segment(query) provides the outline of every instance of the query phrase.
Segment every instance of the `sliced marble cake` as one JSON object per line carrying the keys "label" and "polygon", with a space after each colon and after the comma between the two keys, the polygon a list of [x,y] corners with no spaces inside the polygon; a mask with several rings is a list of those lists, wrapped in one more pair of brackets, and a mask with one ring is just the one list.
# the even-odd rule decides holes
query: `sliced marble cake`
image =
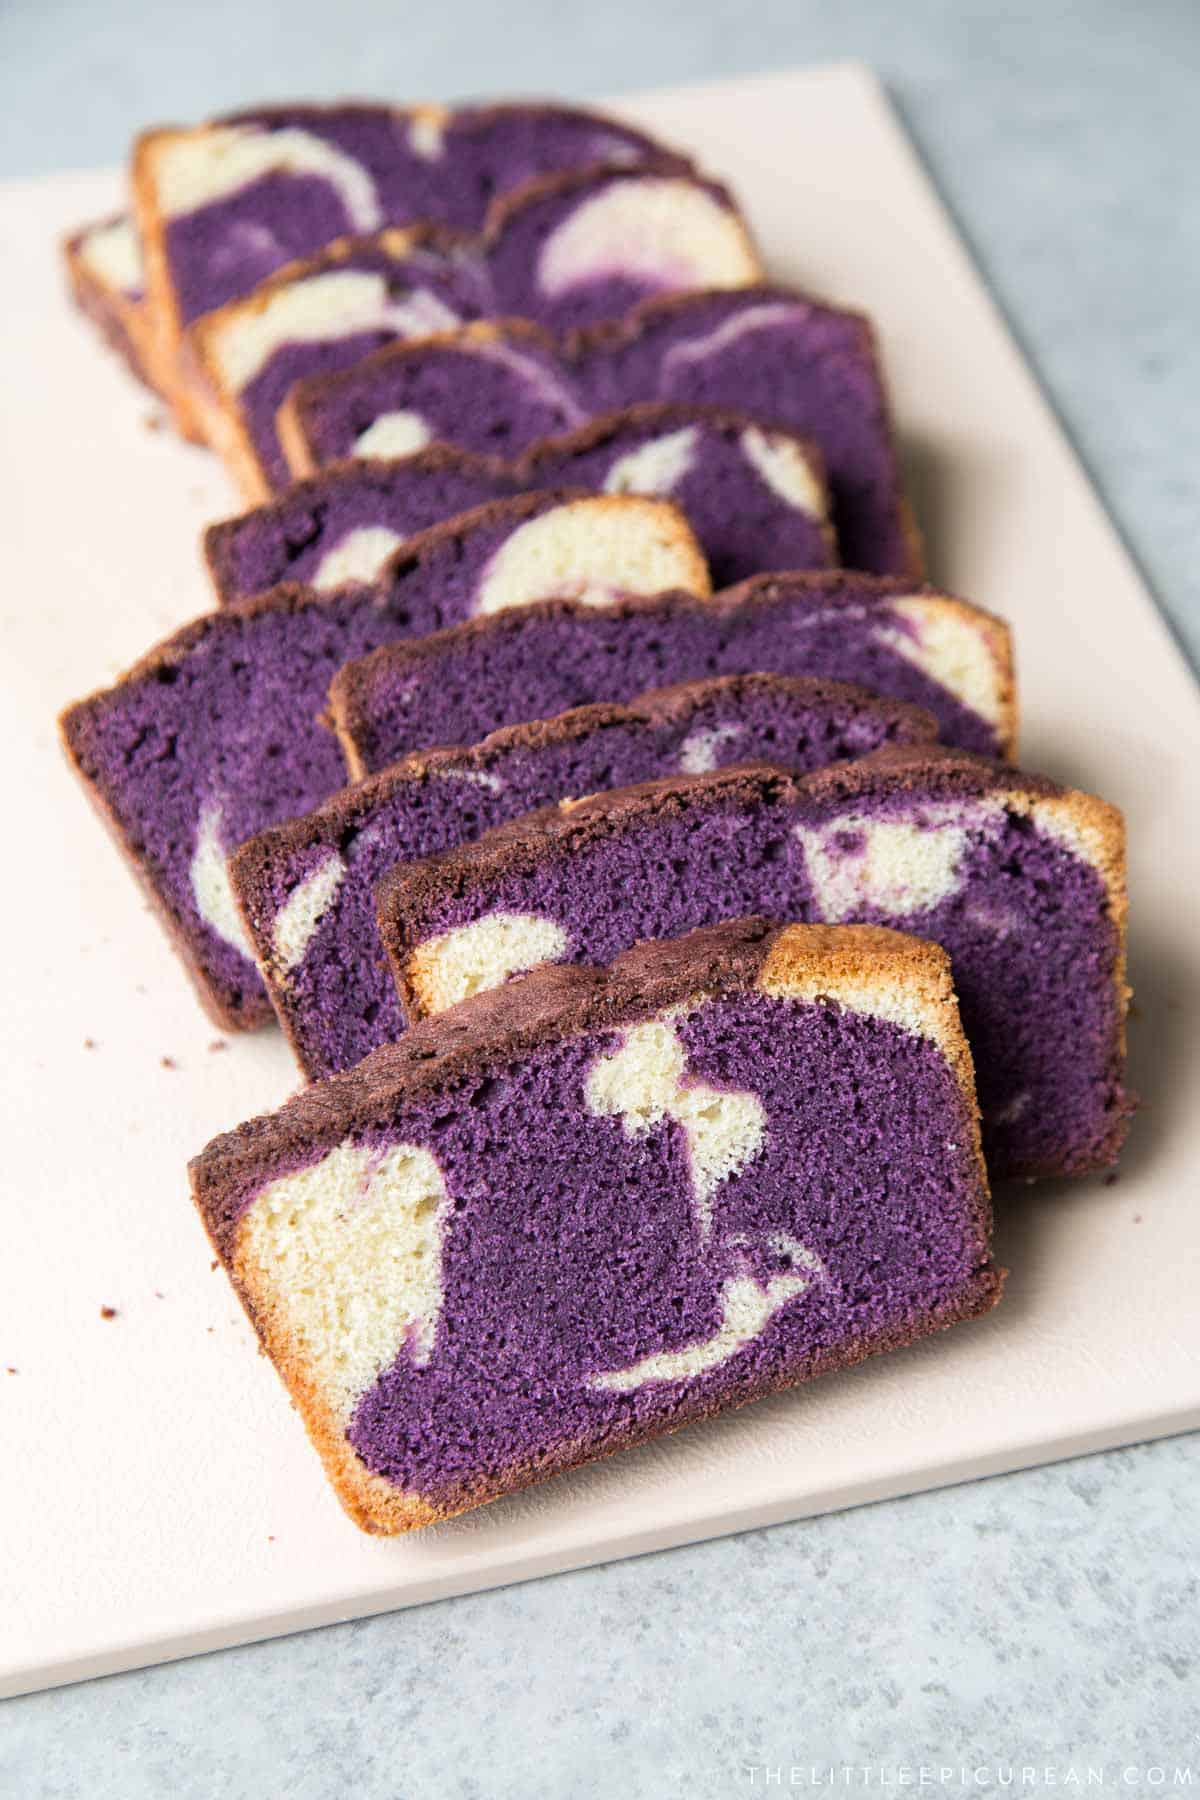
{"label": "sliced marble cake", "polygon": [[128,215],[118,214],[104,218],[69,235],[62,247],[68,282],[74,301],[142,384],[154,390],[157,386],[152,365],[153,344],[145,293],[141,251],[136,229]]}
{"label": "sliced marble cake", "polygon": [[500,727],[596,701],[624,701],[651,687],[754,670],[852,681],[883,695],[922,706],[936,718],[943,741],[1005,757],[1014,751],[1017,723],[1010,636],[1004,622],[964,601],[893,579],[839,573],[759,576],[700,603],[678,594],[622,603],[600,614],[570,601],[551,600],[523,610],[520,619],[484,618],[426,639],[400,642],[342,668],[330,688],[330,712],[353,777],[363,776],[430,744],[474,742]]}
{"label": "sliced marble cake", "polygon": [[144,881],[214,1016],[231,1027],[255,1025],[271,1015],[228,881],[227,853],[274,822],[309,811],[345,781],[337,740],[320,719],[331,677],[343,662],[399,637],[567,590],[594,606],[625,594],[679,588],[706,595],[708,571],[683,516],[669,503],[631,496],[566,497],[549,492],[497,502],[419,536],[393,560],[377,583],[323,595],[296,585],[208,614],[170,636],[113,686],[68,709],[61,724],[70,756]]}
{"label": "sliced marble cake", "polygon": [[821,459],[815,447],[786,430],[758,426],[747,414],[649,403],[599,418],[571,435],[545,440],[511,462],[441,445],[390,461],[351,460],[294,484],[268,505],[207,528],[204,554],[220,603],[229,603],[294,579],[326,591],[353,579],[370,580],[407,538],[460,512],[513,493],[563,486],[671,498],[683,509],[703,549],[714,584],[728,585],[761,570],[824,568],[837,565],[836,547]]}
{"label": "sliced marble cake", "polygon": [[335,460],[380,450],[390,440],[414,449],[419,442],[444,441],[486,453],[517,454],[540,437],[575,428],[586,418],[644,400],[735,408],[813,439],[823,455],[834,502],[834,519],[844,564],[870,572],[920,575],[922,551],[904,492],[883,376],[871,325],[864,316],[818,303],[792,289],[758,286],[665,297],[644,302],[619,323],[573,334],[560,342],[528,322],[478,322],[434,343],[393,345],[343,372],[298,383],[279,412],[279,435],[293,473],[303,477]]}
{"label": "sliced marble cake", "polygon": [[608,970],[552,969],[465,1005],[213,1143],[190,1165],[194,1198],[215,1248],[349,1515],[363,1530],[392,1534],[448,1517],[532,1482],[986,1312],[1001,1296],[971,1071],[944,953],[915,939],[868,927],[772,929],[743,920],[675,942],[639,946]]}
{"label": "sliced marble cake", "polygon": [[687,172],[603,167],[546,177],[497,202],[480,237],[462,237],[428,225],[338,240],[314,257],[288,266],[247,295],[203,317],[184,334],[181,366],[191,378],[204,431],[248,496],[254,501],[286,487],[289,473],[276,431],[276,414],[293,384],[351,366],[389,342],[430,336],[472,319],[519,315],[559,332],[619,315],[647,297],[688,287],[737,288],[762,276],[746,227],[727,191]]}
{"label": "sliced marble cake", "polygon": [[[148,295],[164,368],[177,369],[181,333],[193,320],[249,292],[288,262],[312,255],[337,238],[425,221],[467,232],[480,231],[493,199],[550,172],[600,163],[689,165],[656,141],[609,118],[575,108],[538,104],[461,108],[298,104],[252,109],[192,128],[159,128],[143,134],[134,146],[131,175],[134,207],[145,256]],[[175,395],[186,412],[186,392]]]}
{"label": "sliced marble cake", "polygon": [[351,1066],[372,1049],[401,1035],[405,1020],[375,926],[374,884],[394,865],[471,840],[491,827],[555,800],[677,772],[692,773],[760,757],[799,771],[862,755],[887,742],[933,742],[935,721],[918,708],[883,700],[847,684],[751,673],[656,690],[627,705],[599,704],[501,730],[474,746],[418,752],[366,781],[344,789],[306,816],[276,826],[243,845],[229,861],[232,886],[270,996],[305,1073],[311,1078]]}
{"label": "sliced marble cake", "polygon": [[490,833],[476,843],[394,871],[378,887],[380,929],[410,1018],[428,1015],[546,960],[606,962],[629,945],[753,910],[779,919],[885,924],[939,942],[950,954],[964,1025],[974,1054],[987,1155],[993,1174],[1039,1176],[1082,1172],[1113,1162],[1125,1134],[1128,1103],[1123,1086],[1126,1002],[1124,833],[1121,814],[1101,800],[992,762],[936,746],[893,747],[798,778],[764,765],[644,785],[553,808]]}

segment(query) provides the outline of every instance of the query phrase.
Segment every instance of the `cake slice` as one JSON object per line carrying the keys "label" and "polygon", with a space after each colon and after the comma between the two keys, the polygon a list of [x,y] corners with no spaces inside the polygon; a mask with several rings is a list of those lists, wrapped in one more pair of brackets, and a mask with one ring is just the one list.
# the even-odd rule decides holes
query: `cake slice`
{"label": "cake slice", "polygon": [[944,954],[932,946],[871,927],[769,929],[747,920],[667,944],[643,945],[606,971],[552,970],[466,1005],[213,1143],[190,1165],[195,1202],[241,1302],[300,1413],[341,1504],[363,1530],[392,1534],[442,1519],[569,1468],[986,1312],[1000,1296],[971,1075]]}
{"label": "cake slice", "polygon": [[494,315],[532,319],[559,336],[622,317],[647,299],[694,289],[739,289],[763,280],[763,269],[746,223],[727,187],[686,169],[644,163],[638,167],[605,163],[548,174],[501,197],[489,211],[481,237]]}
{"label": "cake slice", "polygon": [[174,633],[111,687],[68,709],[61,723],[69,755],[149,890],[214,1017],[232,1028],[255,1025],[271,1015],[229,883],[226,856],[243,841],[282,819],[308,811],[344,783],[337,739],[319,720],[331,678],[341,664],[392,639],[567,590],[593,605],[627,593],[677,586],[707,593],[704,561],[682,516],[670,503],[629,496],[561,496],[550,492],[499,501],[421,535],[391,561],[379,582],[323,595],[295,586],[206,615]]}
{"label": "cake slice", "polygon": [[[245,111],[195,128],[158,128],[142,135],[133,148],[132,185],[137,222],[145,252],[148,294],[163,367],[176,369],[181,333],[195,319],[249,292],[287,263],[313,254],[336,238],[425,221],[467,232],[479,231],[492,199],[552,171],[605,162],[687,164],[641,132],[581,109],[541,104],[462,108],[293,104]],[[176,392],[186,412],[186,393]]]}
{"label": "cake slice", "polygon": [[988,1160],[993,1175],[1041,1176],[1084,1172],[1113,1162],[1124,1138],[1129,1105],[1123,1086],[1126,1001],[1124,836],[1121,815],[1102,800],[942,746],[888,747],[862,759],[798,777],[764,765],[654,783],[567,803],[493,831],[476,843],[393,871],[378,887],[380,929],[410,1018],[431,1014],[545,960],[605,962],[639,939],[664,937],[753,910],[780,919],[888,924],[940,943],[950,954],[964,1025],[973,1050]]}
{"label": "cake slice", "polygon": [[862,755],[886,742],[932,742],[935,721],[920,710],[841,684],[757,674],[719,678],[653,692],[628,705],[595,705],[499,731],[475,746],[418,752],[368,780],[340,791],[311,813],[262,832],[229,859],[233,890],[277,1015],[310,1079],[351,1066],[376,1047],[400,1036],[405,1022],[375,924],[374,886],[390,867],[475,838],[491,827],[565,796],[764,757],[799,771]]}
{"label": "cake slice", "polygon": [[465,328],[434,345],[393,345],[346,371],[299,383],[280,412],[279,433],[292,471],[299,477],[377,444],[392,427],[475,450],[517,454],[537,438],[632,403],[652,401],[731,407],[814,440],[826,462],[842,559],[849,567],[916,578],[921,574],[922,552],[903,488],[884,381],[871,325],[862,315],[824,305],[785,287],[752,286],[726,291],[670,295],[641,303],[623,321],[573,334],[561,343],[530,324],[485,322]]}
{"label": "cake slice", "polygon": [[[417,226],[338,240],[310,258],[287,265],[246,295],[200,318],[182,336],[177,365],[191,392],[188,413],[220,456],[246,499],[257,503],[288,487],[289,471],[276,431],[276,414],[294,382],[347,368],[391,342],[425,338],[490,315],[493,310],[486,270],[471,240],[436,227]],[[405,448],[418,449],[424,440],[418,435]]]}
{"label": "cake slice", "polygon": [[838,561],[822,465],[815,447],[785,430],[759,427],[747,414],[650,403],[605,416],[564,437],[544,440],[512,462],[439,445],[392,461],[352,460],[293,485],[269,504],[207,528],[204,554],[220,603],[230,603],[294,579],[326,590],[353,579],[371,580],[407,538],[460,512],[513,493],[565,487],[673,498],[695,531],[715,583],[722,586],[764,569],[825,568]]}
{"label": "cake slice", "polygon": [[62,245],[69,286],[75,302],[141,383],[155,392],[155,381],[152,369],[152,337],[145,297],[141,251],[136,229],[128,215],[118,213],[86,226],[71,234]]}
{"label": "cake slice", "polygon": [[624,603],[602,614],[560,599],[529,607],[517,619],[482,619],[424,640],[397,644],[341,669],[331,686],[330,709],[352,776],[359,777],[429,744],[473,742],[499,727],[600,700],[626,700],[647,689],[710,676],[760,670],[849,681],[923,707],[935,716],[943,741],[991,754],[1010,756],[1015,744],[1016,714],[1010,637],[1004,622],[964,601],[895,580],[839,572],[830,574],[763,575],[699,603],[677,594]]}
{"label": "cake slice", "polygon": [[[288,265],[253,291],[198,320],[184,335],[181,366],[193,381],[204,430],[252,501],[287,486],[288,471],[276,430],[276,415],[292,384],[351,366],[390,341],[429,337],[468,320],[517,313],[558,331],[617,315],[645,297],[685,286],[737,287],[760,275],[745,226],[726,190],[685,172],[603,166],[542,179],[518,190],[494,207],[479,238],[424,226],[338,240],[314,257]],[[419,448],[422,440],[414,423],[406,449]]]}

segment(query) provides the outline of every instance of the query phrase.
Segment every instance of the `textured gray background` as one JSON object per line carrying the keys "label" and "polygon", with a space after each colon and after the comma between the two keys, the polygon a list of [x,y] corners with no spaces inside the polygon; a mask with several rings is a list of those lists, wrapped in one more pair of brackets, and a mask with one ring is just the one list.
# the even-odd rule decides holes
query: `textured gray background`
{"label": "textured gray background", "polygon": [[[0,1711],[0,1794],[4,1799],[243,1796],[590,1796],[738,1795],[812,1787],[820,1775],[842,1793],[921,1779],[980,1793],[1010,1775],[1024,1793],[1076,1778],[1099,1792],[1200,1791],[1200,1438],[1120,1452],[13,1702]],[[0,5],[0,176],[117,161],[134,127],[287,93],[422,96],[551,91],[582,97],[855,55],[877,67],[1137,557],[1195,659],[1200,661],[1200,569],[1196,525],[1200,459],[1200,210],[1197,200],[1200,22],[1198,0],[1087,0],[972,5],[969,0],[610,0],[583,8],[558,0],[440,0],[428,10],[388,0],[210,0],[209,5],[8,3]],[[848,1782],[827,1765],[859,1765]]]}

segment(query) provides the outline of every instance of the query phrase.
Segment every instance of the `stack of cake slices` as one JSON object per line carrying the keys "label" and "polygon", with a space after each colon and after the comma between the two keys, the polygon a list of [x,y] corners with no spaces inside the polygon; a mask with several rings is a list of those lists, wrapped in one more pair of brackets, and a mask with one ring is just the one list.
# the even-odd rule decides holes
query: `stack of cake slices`
{"label": "stack of cake slices", "polygon": [[1017,770],[1013,647],[1004,621],[926,581],[870,321],[768,281],[733,195],[682,154],[610,118],[551,104],[463,107],[293,104],[142,135],[132,154],[129,212],[78,230],[65,251],[78,304],[188,435],[220,455],[249,510],[208,527],[202,544],[215,604],[62,717],[66,752],[170,934],[210,1015],[236,1031],[279,1020],[309,1086],[278,1112],[219,1137],[192,1163],[193,1194],[211,1238],[351,1517],[388,1533],[445,1518],[566,1468],[980,1314],[999,1299],[987,1178],[1077,1175],[1113,1164],[1127,1130],[1124,840],[1120,814],[1099,798]]}

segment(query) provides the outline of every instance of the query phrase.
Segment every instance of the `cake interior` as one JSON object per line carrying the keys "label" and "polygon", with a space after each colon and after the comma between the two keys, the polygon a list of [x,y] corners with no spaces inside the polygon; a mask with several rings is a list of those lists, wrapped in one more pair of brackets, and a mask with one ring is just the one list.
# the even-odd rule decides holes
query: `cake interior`
{"label": "cake interior", "polygon": [[[837,560],[823,482],[809,447],[789,432],[761,429],[746,416],[711,413],[704,409],[653,406],[628,409],[568,437],[548,440],[526,457],[511,462],[442,446],[408,455],[415,433],[394,443],[386,433],[375,440],[380,456],[391,447],[399,460],[347,463],[298,485],[272,504],[210,528],[205,549],[223,602],[269,590],[283,580],[300,580],[325,590],[349,580],[371,580],[406,538],[459,512],[513,493],[560,486],[668,497],[680,505],[701,542],[715,585],[727,585],[766,568],[804,569],[830,566]],[[426,431],[418,424],[414,441],[422,444]]]}
{"label": "cake interior", "polygon": [[936,718],[942,742],[991,755],[1011,755],[1015,731],[1009,634],[991,615],[945,595],[907,592],[901,584],[836,571],[825,575],[764,576],[719,594],[714,605],[700,607],[672,594],[602,613],[559,600],[530,608],[519,620],[496,618],[348,665],[333,679],[330,709],[355,776],[378,770],[409,752],[434,744],[475,742],[500,727],[600,700],[624,701],[650,689],[713,676],[757,671],[848,681],[924,708]]}
{"label": "cake interior", "polygon": [[342,664],[398,637],[436,629],[450,619],[516,606],[566,586],[587,606],[606,600],[611,582],[653,592],[666,585],[708,592],[708,570],[680,514],[666,503],[635,497],[542,494],[499,502],[421,537],[375,588],[353,587],[320,598],[297,588],[221,610],[185,628],[115,686],[69,710],[63,725],[71,755],[119,830],[121,842],[150,883],[179,935],[203,992],[223,1022],[235,1027],[265,1020],[270,1011],[229,883],[227,857],[238,845],[273,823],[308,811],[344,784],[345,770],[336,739],[321,721],[331,679]]}
{"label": "cake interior", "polygon": [[760,778],[742,798],[732,791],[705,804],[640,811],[557,854],[478,865],[460,887],[443,882],[434,863],[428,881],[398,873],[384,889],[382,933],[404,981],[406,1003],[418,1017],[490,988],[549,956],[604,964],[638,939],[666,937],[746,911],[809,921],[879,923],[941,943],[950,952],[965,1029],[974,1054],[986,1145],[993,1172],[1037,1173],[1109,1162],[1124,1132],[1122,895],[1111,895],[1095,851],[1096,833],[1118,829],[1104,805],[1077,794],[1067,803],[1012,788],[947,797],[935,771],[932,781],[879,782],[841,805]]}
{"label": "cake interior", "polygon": [[472,749],[421,754],[327,804],[302,824],[288,825],[252,841],[232,859],[232,883],[254,932],[257,957],[302,1065],[310,1077],[346,1067],[404,1030],[404,1015],[375,923],[374,886],[393,866],[479,837],[486,830],[552,801],[680,771],[692,774],[763,756],[800,771],[863,755],[884,743],[931,741],[935,727],[930,716],[845,686],[751,674],[657,692],[631,707],[585,707],[545,725],[514,727]]}
{"label": "cake interior", "polygon": [[943,969],[932,996],[922,946],[918,974],[825,964],[799,985],[769,957],[757,981],[623,1014],[619,1023],[570,1022],[517,1053],[499,1033],[486,1057],[467,1057],[416,1092],[388,1081],[388,1050],[345,1079],[371,1094],[371,1124],[344,1132],[335,1084],[324,1107],[325,1129],[301,1148],[285,1130],[224,1201],[219,1239],[273,1356],[307,1405],[309,1424],[333,1467],[348,1446],[370,1490],[402,1495],[402,1524],[454,1512],[483,1498],[981,1310],[997,1296],[969,1077]]}

